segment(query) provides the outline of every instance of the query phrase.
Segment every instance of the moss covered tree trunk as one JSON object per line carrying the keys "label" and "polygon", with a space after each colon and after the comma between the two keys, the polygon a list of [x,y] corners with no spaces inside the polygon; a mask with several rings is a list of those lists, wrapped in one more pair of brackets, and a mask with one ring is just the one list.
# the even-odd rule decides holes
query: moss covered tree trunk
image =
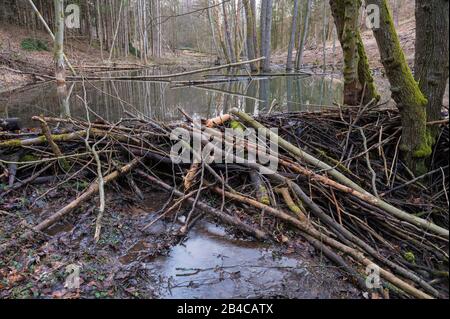
{"label": "moss covered tree trunk", "polygon": [[376,89],[362,40],[360,34],[358,23],[359,19],[359,11],[361,4],[361,0],[330,0],[330,4],[338,35],[343,50],[344,60],[344,78],[345,82],[344,89],[344,103],[348,105],[358,105],[362,102],[367,103],[373,99],[379,101],[379,96]]}
{"label": "moss covered tree trunk", "polygon": [[[416,38],[415,61],[415,78],[419,83],[420,89],[428,99],[427,112],[427,117],[428,121],[435,121],[441,119],[442,104],[447,82],[449,75],[449,0],[416,0]],[[439,133],[439,128],[434,126],[428,128],[434,141]]]}
{"label": "moss covered tree trunk", "polygon": [[386,0],[366,0],[367,4],[377,5],[380,10],[380,27],[373,30],[379,49],[382,63],[391,86],[392,97],[396,103],[401,115],[402,125],[402,135],[401,150],[404,152],[406,161],[411,168],[416,171],[422,170],[423,159],[427,157],[431,154],[431,141],[430,136],[427,131],[427,121],[426,108],[428,101],[420,89],[408,65],[397,35],[391,13],[388,7]]}

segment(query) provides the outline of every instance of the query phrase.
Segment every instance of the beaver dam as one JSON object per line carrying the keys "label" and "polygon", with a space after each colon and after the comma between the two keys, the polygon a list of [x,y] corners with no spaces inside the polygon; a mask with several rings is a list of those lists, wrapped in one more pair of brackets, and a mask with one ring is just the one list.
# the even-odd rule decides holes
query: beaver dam
{"label": "beaver dam", "polygon": [[[416,177],[403,163],[400,154],[401,123],[398,112],[378,106],[325,108],[312,112],[271,113],[254,117],[234,108],[217,118],[191,118],[181,107],[179,121],[160,122],[144,116],[137,117],[129,113],[115,122],[94,115],[85,102],[86,119],[33,116],[34,128],[17,132],[2,132],[0,144],[2,189],[1,193],[0,246],[1,262],[0,285],[2,297],[189,297],[390,298],[448,298],[448,164],[449,131],[448,120],[429,124],[439,127],[440,134],[430,161],[431,171]],[[221,141],[223,152],[210,146],[216,157],[214,161],[205,161],[205,155],[197,152],[193,141],[196,135],[204,147],[213,139]],[[67,267],[74,264],[81,267],[81,288],[74,290],[64,285]],[[228,131],[243,132],[248,128],[258,129],[258,139],[229,138]],[[173,161],[173,147],[180,142],[193,162]],[[174,137],[173,130],[187,132],[190,142],[182,142]],[[268,153],[266,146],[275,141],[279,148]],[[276,162],[275,170],[268,172],[268,165]],[[257,155],[253,161],[246,156],[253,152]],[[246,283],[238,289],[232,283]],[[210,286],[218,288],[211,296]]]}

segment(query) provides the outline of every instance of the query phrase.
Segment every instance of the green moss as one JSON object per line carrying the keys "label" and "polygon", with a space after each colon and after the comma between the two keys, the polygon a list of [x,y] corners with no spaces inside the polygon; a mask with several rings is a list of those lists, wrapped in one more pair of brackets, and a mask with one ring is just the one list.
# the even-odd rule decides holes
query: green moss
{"label": "green moss", "polygon": [[21,43],[21,47],[23,50],[30,51],[49,51],[49,50],[46,43],[38,39],[29,38],[25,38]]}
{"label": "green moss", "polygon": [[427,143],[425,143],[421,145],[421,147],[414,152],[413,155],[416,158],[424,158],[429,156],[432,154],[432,150],[431,146]]}
{"label": "green moss", "polygon": [[242,131],[246,130],[245,129],[245,128],[240,122],[236,120],[232,120],[230,123],[230,127],[235,130]]}
{"label": "green moss", "polygon": [[259,199],[260,202],[265,205],[271,205],[270,197],[269,196],[266,187],[263,185],[261,185],[259,189],[260,198]]}
{"label": "green moss", "polygon": [[290,205],[289,204],[289,209],[297,215],[301,214],[302,212],[299,206],[298,206],[294,204]]}
{"label": "green moss", "polygon": [[27,155],[22,156],[19,161],[23,163],[37,161],[39,158],[34,155],[30,154],[25,154]]}
{"label": "green moss", "polygon": [[410,263],[415,264],[416,262],[416,258],[413,252],[409,251],[407,252],[405,252],[403,258],[404,256],[404,259]]}
{"label": "green moss", "polygon": [[419,148],[414,151],[413,156],[415,158],[425,158],[429,157],[432,153],[433,138],[429,131],[427,131],[423,134],[425,135],[423,138],[424,142],[421,144]]}
{"label": "green moss", "polygon": [[21,140],[17,139],[15,139],[6,141],[0,143],[0,148],[15,147],[19,147],[23,144],[21,144]]}
{"label": "green moss", "polygon": [[131,42],[129,44],[129,52],[134,56],[138,58],[141,58],[141,53],[139,49],[135,48]]}
{"label": "green moss", "polygon": [[64,172],[69,172],[71,167],[69,163],[66,159],[61,159],[58,161],[61,168]]}

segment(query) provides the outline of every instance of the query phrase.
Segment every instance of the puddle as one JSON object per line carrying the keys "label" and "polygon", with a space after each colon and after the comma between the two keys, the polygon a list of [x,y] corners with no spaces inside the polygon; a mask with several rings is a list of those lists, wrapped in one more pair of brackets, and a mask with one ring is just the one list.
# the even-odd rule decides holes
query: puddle
{"label": "puddle", "polygon": [[[187,240],[183,243],[172,248],[168,256],[157,257],[150,262],[144,263],[143,267],[152,274],[162,279],[161,285],[157,288],[159,297],[168,299],[256,298],[340,298],[349,294],[354,289],[349,285],[342,284],[336,285],[339,275],[334,267],[323,264],[319,264],[312,258],[308,260],[294,253],[292,257],[277,257],[278,251],[258,242],[230,239],[223,229],[206,222],[197,225],[190,233]],[[144,247],[139,243],[130,251],[139,250]]]}

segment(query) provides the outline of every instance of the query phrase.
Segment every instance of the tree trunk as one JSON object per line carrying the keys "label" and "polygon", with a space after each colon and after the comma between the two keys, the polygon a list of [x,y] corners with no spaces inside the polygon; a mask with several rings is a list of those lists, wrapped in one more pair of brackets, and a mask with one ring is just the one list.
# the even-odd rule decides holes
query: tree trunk
{"label": "tree trunk", "polygon": [[226,44],[227,45],[230,58],[231,62],[232,63],[236,62],[236,58],[234,53],[233,42],[231,38],[231,34],[229,24],[228,15],[226,6],[227,2],[222,2],[223,16],[225,34]]}
{"label": "tree trunk", "polygon": [[308,0],[306,9],[305,18],[304,16],[303,32],[301,33],[301,37],[299,45],[297,52],[296,61],[296,69],[299,70],[302,68],[303,64],[303,55],[306,42],[308,37],[309,29],[309,21],[311,12],[312,0]]}
{"label": "tree trunk", "polygon": [[402,120],[402,139],[401,150],[404,152],[408,166],[415,172],[423,171],[423,159],[427,157],[432,153],[431,146],[431,139],[427,129],[427,121],[426,108],[428,101],[421,91],[418,84],[415,80],[406,60],[404,53],[401,47],[391,14],[387,4],[386,0],[366,0],[366,3],[376,5],[380,8],[380,28],[373,30],[379,48],[381,59],[391,86],[392,97],[397,104]]}
{"label": "tree trunk", "polygon": [[[448,0],[416,0],[416,37],[415,60],[415,79],[419,82],[419,86],[421,90],[428,99],[427,112],[427,121],[436,121],[441,119],[442,104],[449,74],[449,4]],[[439,127],[429,127],[430,134],[434,141],[439,133]]]}
{"label": "tree trunk", "polygon": [[262,72],[270,72],[270,68],[271,46],[271,36],[272,22],[273,4],[273,0],[263,0],[264,6],[265,8],[264,13],[264,17],[262,14],[261,18],[264,19],[264,28],[262,28],[262,40],[261,38],[262,55],[266,58],[262,62]]}
{"label": "tree trunk", "polygon": [[293,67],[293,52],[295,44],[295,40],[297,27],[298,12],[299,2],[298,0],[294,0],[294,4],[292,22],[290,40],[288,50],[287,61],[286,66],[286,70],[290,71]]}
{"label": "tree trunk", "polygon": [[[219,61],[221,57],[222,59],[222,52],[217,42],[216,37],[215,30],[212,13],[211,6],[211,0],[208,0],[207,5],[208,3],[208,12],[207,10],[209,25],[210,23],[211,35],[214,47],[218,55]],[[175,31],[176,29],[176,28],[175,24],[171,26]],[[175,19],[172,20],[175,21]],[[176,32],[173,33],[176,34]]]}
{"label": "tree trunk", "polygon": [[343,51],[344,59],[344,78],[345,82],[344,89],[344,103],[348,105],[358,105],[362,102],[367,103],[374,99],[378,101],[380,97],[377,92],[368,60],[360,34],[358,25],[359,9],[362,6],[360,1],[354,1],[330,0],[330,4],[339,40]]}
{"label": "tree trunk", "polygon": [[65,72],[64,49],[63,45],[64,41],[64,0],[54,0],[55,10],[55,22],[56,26],[54,46],[55,73],[55,77],[58,84],[62,83],[63,85],[65,82]]}
{"label": "tree trunk", "polygon": [[[266,23],[266,19],[265,19],[267,12],[267,0],[261,0],[260,21],[260,52],[261,56],[265,56],[265,49]],[[264,68],[263,67],[264,61],[260,61],[260,69]]]}
{"label": "tree trunk", "polygon": [[[244,7],[246,19],[246,27],[247,31],[246,38],[246,43],[248,55],[248,59],[251,60],[256,58],[256,50],[255,43],[254,39],[256,38],[256,25],[255,16],[250,0],[243,0]],[[256,63],[252,63],[250,66],[252,72],[256,72],[258,68]]]}
{"label": "tree trunk", "polygon": [[250,3],[253,15],[253,26],[254,30],[253,35],[253,45],[255,49],[255,57],[261,57],[261,55],[259,51],[259,47],[257,31],[257,15],[256,0],[250,0]]}
{"label": "tree trunk", "polygon": [[66,75],[64,55],[64,39],[65,19],[64,4],[64,0],[54,0],[55,16],[55,24],[56,28],[55,32],[54,49],[55,71],[55,75],[57,87],[57,94],[59,99],[61,112],[61,116],[70,116],[70,110],[68,106],[66,81]]}

